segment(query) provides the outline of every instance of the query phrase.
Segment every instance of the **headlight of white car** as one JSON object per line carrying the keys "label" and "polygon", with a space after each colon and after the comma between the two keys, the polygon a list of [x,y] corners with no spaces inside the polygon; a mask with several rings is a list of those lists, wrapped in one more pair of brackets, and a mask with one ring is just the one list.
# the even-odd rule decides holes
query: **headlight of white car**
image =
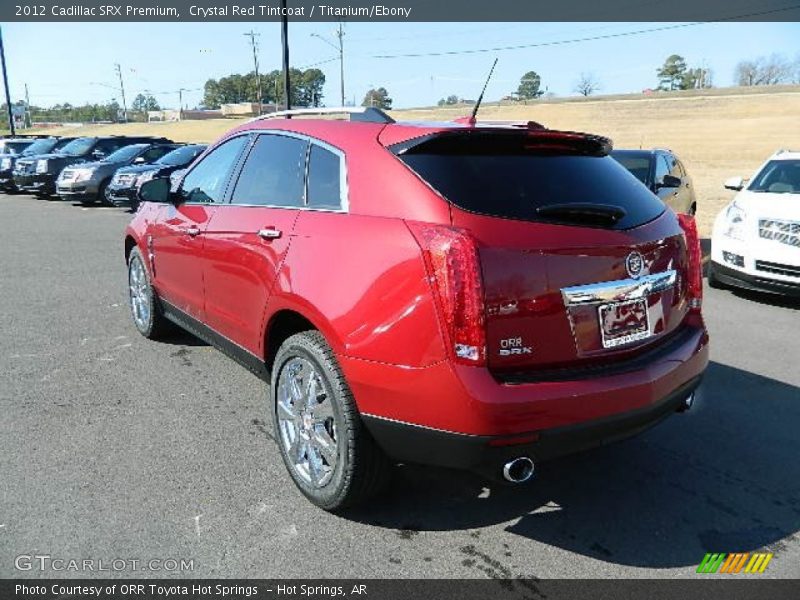
{"label": "headlight of white car", "polygon": [[0,169],[5,170],[7,170],[11,168],[11,159],[9,158],[3,158],[0,162]]}
{"label": "headlight of white car", "polygon": [[733,239],[740,240],[744,240],[745,236],[744,227],[746,219],[746,212],[734,202],[726,209],[725,216],[725,220],[726,226],[724,230],[724,235]]}
{"label": "headlight of white car", "polygon": [[41,159],[43,160],[38,160],[36,164],[36,173],[39,174],[43,174],[48,172],[48,161],[45,159]]}
{"label": "headlight of white car", "polygon": [[80,168],[73,171],[74,175],[74,181],[77,182],[84,181],[90,179],[94,173],[94,169],[88,168]]}

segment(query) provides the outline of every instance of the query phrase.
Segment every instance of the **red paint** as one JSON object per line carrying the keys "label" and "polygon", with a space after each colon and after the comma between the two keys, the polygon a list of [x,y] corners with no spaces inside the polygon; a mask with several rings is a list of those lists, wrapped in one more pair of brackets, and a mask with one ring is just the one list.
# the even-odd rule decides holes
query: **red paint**
{"label": "red paint", "polygon": [[[255,121],[233,132],[281,130],[303,134],[339,149],[347,158],[348,213],[228,205],[198,206],[144,205],[126,231],[147,257],[149,235],[153,238],[154,265],[153,280],[157,293],[256,356],[265,357],[270,324],[276,314],[289,310],[306,317],[334,348],[361,412],[452,432],[512,436],[598,419],[652,405],[704,371],[708,360],[708,340],[700,311],[689,311],[689,301],[698,296],[696,231],[667,211],[650,223],[625,231],[518,221],[476,215],[451,207],[384,146],[443,131],[444,127],[297,119]],[[655,337],[618,349],[602,349],[596,307],[565,307],[559,290],[569,286],[626,279],[625,258],[633,249],[643,254],[653,273],[673,268],[679,273],[676,287],[648,298],[648,306],[660,315]],[[626,373],[604,373],[601,367],[573,380],[510,385],[498,381],[504,372],[611,364],[655,348],[680,327],[692,330],[684,342],[657,359]],[[566,142],[581,135],[533,128],[519,134]],[[481,347],[478,360],[458,359],[454,353],[454,342]],[[500,355],[504,343],[517,338],[532,352]],[[267,241],[256,234],[262,228],[280,229],[281,237]],[[191,226],[201,230],[194,238],[185,232]]]}

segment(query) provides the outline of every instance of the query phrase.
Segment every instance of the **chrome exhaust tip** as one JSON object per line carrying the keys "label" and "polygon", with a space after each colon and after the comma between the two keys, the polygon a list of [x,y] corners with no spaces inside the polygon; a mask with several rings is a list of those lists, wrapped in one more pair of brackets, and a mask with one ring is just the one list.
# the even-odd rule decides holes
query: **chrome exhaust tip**
{"label": "chrome exhaust tip", "polygon": [[685,412],[692,408],[695,400],[695,393],[693,392],[686,397],[678,408],[678,412]]}
{"label": "chrome exhaust tip", "polygon": [[519,457],[506,463],[503,468],[503,477],[506,481],[517,484],[526,482],[533,476],[535,468],[533,461],[527,457]]}

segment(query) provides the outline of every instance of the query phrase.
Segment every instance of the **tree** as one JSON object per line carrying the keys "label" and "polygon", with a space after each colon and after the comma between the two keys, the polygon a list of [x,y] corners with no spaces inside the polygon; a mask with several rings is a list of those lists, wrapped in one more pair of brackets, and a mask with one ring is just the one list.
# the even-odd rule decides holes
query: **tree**
{"label": "tree", "polygon": [[[209,109],[217,109],[223,104],[246,102],[251,102],[257,95],[259,79],[263,103],[284,103],[283,71],[275,70],[266,74],[261,74],[256,78],[255,72],[244,74],[232,74],[218,80],[210,79],[205,84],[202,106]],[[300,70],[293,67],[290,71],[291,98],[293,106],[320,106],[323,96],[322,89],[325,82],[325,74],[319,69]]]}
{"label": "tree", "polygon": [[600,89],[600,83],[592,73],[581,73],[580,77],[576,84],[575,83],[574,91],[583,96],[588,97]]}
{"label": "tree", "polygon": [[687,89],[687,83],[686,79],[687,65],[685,60],[681,55],[673,54],[666,59],[664,65],[656,71],[659,79],[659,89],[668,91],[672,90]]}
{"label": "tree", "polygon": [[458,104],[459,100],[458,96],[454,95],[449,95],[448,97],[440,99],[438,103],[439,106],[449,106]]}
{"label": "tree", "polygon": [[131,110],[134,112],[145,113],[148,111],[153,111],[160,110],[160,107],[156,99],[151,95],[138,94],[134,99],[131,106]]}
{"label": "tree", "polygon": [[710,68],[689,68],[686,72],[683,78],[683,85],[682,89],[701,89],[713,87],[713,74]]}
{"label": "tree", "polygon": [[375,107],[383,109],[392,109],[392,99],[389,97],[388,92],[385,88],[380,87],[376,89],[370,89],[366,94],[362,103],[362,106],[366,106]]}
{"label": "tree", "polygon": [[773,85],[792,80],[793,65],[783,55],[773,54],[768,57],[764,56],[751,60],[740,61],[735,67],[734,76],[739,86]]}
{"label": "tree", "polygon": [[541,85],[541,78],[536,72],[531,71],[524,74],[520,81],[517,91],[518,97],[525,100],[538,98],[543,95],[544,91],[540,89]]}

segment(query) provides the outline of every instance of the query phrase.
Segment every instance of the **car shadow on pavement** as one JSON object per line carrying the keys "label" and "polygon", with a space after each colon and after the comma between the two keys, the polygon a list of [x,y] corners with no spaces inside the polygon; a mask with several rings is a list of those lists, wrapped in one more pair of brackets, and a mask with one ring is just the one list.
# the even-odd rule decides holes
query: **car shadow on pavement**
{"label": "car shadow on pavement", "polygon": [[[697,565],[706,552],[733,552],[763,549],[779,553],[787,537],[792,539],[800,529],[800,449],[800,388],[717,363],[711,363],[695,407],[687,413],[675,415],[655,428],[635,438],[589,452],[540,465],[533,483],[515,488],[487,482],[469,474],[411,466],[401,467],[387,495],[365,509],[347,511],[343,517],[392,529],[409,538],[419,531],[470,530],[501,524],[508,533],[607,562],[639,567],[666,568]],[[472,532],[478,546],[480,532]]]}
{"label": "car shadow on pavement", "polygon": [[792,297],[776,294],[762,293],[749,290],[729,287],[722,292],[729,292],[744,301],[748,301],[770,306],[796,310],[800,310],[800,297]]}

